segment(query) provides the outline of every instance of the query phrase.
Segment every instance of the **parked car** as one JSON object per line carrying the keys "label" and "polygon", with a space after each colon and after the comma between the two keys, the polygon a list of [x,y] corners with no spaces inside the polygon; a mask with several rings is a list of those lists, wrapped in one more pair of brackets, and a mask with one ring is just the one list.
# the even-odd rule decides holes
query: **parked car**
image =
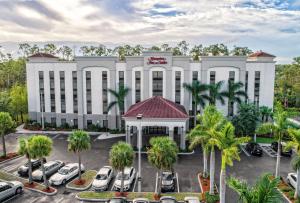
{"label": "parked car", "polygon": [[149,203],[149,199],[145,198],[137,198],[133,199],[132,203]]}
{"label": "parked car", "polygon": [[176,180],[174,173],[170,171],[165,171],[162,173],[161,186],[161,191],[164,192],[174,192],[175,190],[175,178]]}
{"label": "parked car", "polygon": [[295,173],[289,173],[287,177],[287,182],[294,188],[296,188],[297,182],[297,174]]}
{"label": "parked car", "polygon": [[200,201],[198,197],[190,196],[188,196],[184,198],[184,201],[187,203],[200,203]]}
{"label": "parked car", "polygon": [[171,196],[164,196],[160,198],[160,203],[177,203],[176,198]]}
{"label": "parked car", "polygon": [[[21,176],[28,176],[29,174],[28,175],[29,171],[29,162],[26,163],[18,168],[18,174]],[[41,166],[41,162],[40,159],[32,159],[31,161],[32,167],[32,171],[36,170],[37,169]],[[44,163],[46,163],[46,159],[44,159]]]}
{"label": "parked car", "polygon": [[[54,174],[55,173],[61,168],[65,165],[64,162],[63,162],[59,160],[54,160],[56,161],[50,161],[45,164],[44,163],[45,173],[47,178]],[[33,172],[32,176],[33,180],[43,181],[43,173],[41,168],[39,168],[39,169]]]}
{"label": "parked car", "polygon": [[[69,180],[74,177],[78,175],[79,171],[79,164],[77,163],[71,163],[67,164],[58,170],[58,172],[51,176],[50,181],[49,179],[50,184],[55,185],[59,185],[63,184],[63,185]],[[82,172],[86,169],[85,168],[81,163],[81,170]]]}
{"label": "parked car", "polygon": [[[126,167],[124,170],[124,191],[128,191],[130,189],[131,185],[134,181],[136,174],[136,170],[132,167]],[[114,183],[113,189],[119,191],[121,187],[121,182],[122,174],[123,173],[119,172],[116,177],[116,179]]]}
{"label": "parked car", "polygon": [[108,203],[127,203],[127,201],[125,197],[117,197],[110,199]]}
{"label": "parked car", "polygon": [[[281,144],[281,155],[284,156],[291,157],[292,155],[292,150],[285,151],[283,147],[282,148],[283,144]],[[272,143],[271,144],[271,148],[275,151],[277,152],[278,148],[278,142],[274,142]]]}
{"label": "parked car", "polygon": [[247,144],[245,148],[251,155],[258,156],[262,156],[263,152],[263,151],[259,144],[254,142],[251,142]]}
{"label": "parked car", "polygon": [[113,177],[114,171],[113,173],[113,168],[110,166],[103,166],[98,172],[92,184],[92,189],[94,189],[96,191],[102,191],[107,190],[111,181]]}
{"label": "parked car", "polygon": [[17,181],[1,181],[0,184],[0,202],[4,201],[6,199],[15,195],[21,194],[23,190],[23,184],[21,182]]}

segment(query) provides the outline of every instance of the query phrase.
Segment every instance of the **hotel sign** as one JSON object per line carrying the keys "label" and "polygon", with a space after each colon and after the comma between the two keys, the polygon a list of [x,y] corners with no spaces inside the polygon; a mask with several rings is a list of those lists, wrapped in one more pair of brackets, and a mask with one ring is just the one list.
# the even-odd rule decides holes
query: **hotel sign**
{"label": "hotel sign", "polygon": [[167,62],[166,58],[162,57],[152,57],[148,58],[148,60],[147,64],[149,65],[150,64],[167,64]]}

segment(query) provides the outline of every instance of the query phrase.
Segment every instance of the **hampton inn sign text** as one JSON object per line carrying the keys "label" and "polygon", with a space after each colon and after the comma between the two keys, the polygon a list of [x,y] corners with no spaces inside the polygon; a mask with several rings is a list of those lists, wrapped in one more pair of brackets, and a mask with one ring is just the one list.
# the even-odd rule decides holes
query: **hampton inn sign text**
{"label": "hampton inn sign text", "polygon": [[151,57],[149,58],[148,59],[147,65],[148,64],[167,64],[167,62],[166,58],[162,57]]}

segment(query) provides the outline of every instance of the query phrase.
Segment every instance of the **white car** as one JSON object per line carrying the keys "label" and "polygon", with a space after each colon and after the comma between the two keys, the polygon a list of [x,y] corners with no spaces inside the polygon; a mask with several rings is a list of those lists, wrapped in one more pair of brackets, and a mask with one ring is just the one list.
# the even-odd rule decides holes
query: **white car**
{"label": "white car", "polygon": [[[132,167],[126,167],[124,170],[124,191],[128,191],[130,189],[131,185],[133,182],[135,178],[136,174],[136,170]],[[119,172],[116,177],[116,179],[114,183],[113,189],[119,191],[121,188],[121,184],[122,174],[123,173]]]}
{"label": "white car", "polygon": [[145,198],[137,198],[133,199],[132,203],[149,203],[149,199]]}
{"label": "white car", "polygon": [[17,181],[0,181],[0,202],[1,202],[6,199],[12,196],[17,195],[22,193],[23,189],[23,184],[21,182]]}
{"label": "white car", "polygon": [[200,201],[198,197],[190,196],[188,196],[184,198],[184,201],[187,203],[200,203]]}
{"label": "white car", "polygon": [[[50,161],[44,164],[45,171],[46,177],[49,177],[55,173],[61,168],[65,165],[64,162],[57,160],[53,161]],[[33,180],[43,181],[43,175],[42,168],[39,168],[39,169],[33,172],[32,175]]]}
{"label": "white car", "polygon": [[98,172],[92,184],[92,189],[96,190],[97,191],[102,191],[107,190],[112,179],[114,174],[113,170],[111,166],[103,166]]}
{"label": "white car", "polygon": [[[63,167],[56,173],[52,176],[51,175],[50,181],[49,179],[50,184],[55,185],[59,185],[63,184],[63,185],[69,180],[74,177],[78,175],[79,171],[79,164],[77,163],[70,163],[68,164],[67,164]],[[85,169],[83,165],[81,163],[81,171],[83,172]]]}
{"label": "white car", "polygon": [[296,188],[297,182],[297,174],[295,173],[289,173],[287,177],[287,182],[294,188]]}

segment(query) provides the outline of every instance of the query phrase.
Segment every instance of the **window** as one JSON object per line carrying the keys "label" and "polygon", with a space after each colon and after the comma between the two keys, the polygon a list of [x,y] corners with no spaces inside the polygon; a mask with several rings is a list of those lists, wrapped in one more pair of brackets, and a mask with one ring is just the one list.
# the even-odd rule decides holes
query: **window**
{"label": "window", "polygon": [[248,95],[248,71],[246,71],[245,80],[245,91]]}
{"label": "window", "polygon": [[108,127],[108,120],[103,120],[103,127],[107,129]]}
{"label": "window", "polygon": [[175,74],[175,103],[176,103],[180,104],[181,98],[181,73],[180,71],[176,71]]}
{"label": "window", "polygon": [[51,124],[56,124],[56,117],[51,117]]}
{"label": "window", "polygon": [[260,71],[255,71],[255,75],[254,88],[254,103],[258,108],[259,106],[259,102],[260,86]]}
{"label": "window", "polygon": [[235,71],[229,71],[229,81],[234,82],[235,80]]}
{"label": "window", "polygon": [[119,87],[122,86],[124,86],[124,71],[119,71]]}
{"label": "window", "polygon": [[87,120],[87,126],[89,126],[93,124],[92,121],[93,120]]}
{"label": "window", "polygon": [[215,84],[216,74],[216,72],[214,71],[210,71],[210,84]]}
{"label": "window", "polygon": [[50,87],[50,100],[51,112],[55,112],[55,87],[54,75],[54,71],[50,71],[49,73]]}
{"label": "window", "polygon": [[108,84],[107,71],[103,71],[102,74],[102,91],[103,107],[103,114],[107,114],[108,112]]}
{"label": "window", "polygon": [[78,119],[74,119],[73,122],[74,127],[76,127],[77,129],[78,125]]}
{"label": "window", "polygon": [[139,71],[135,71],[135,101],[136,103],[141,101],[141,72]]}
{"label": "window", "polygon": [[60,86],[61,102],[61,113],[66,113],[66,106],[65,91],[65,73],[64,71],[60,71],[59,73],[60,77]]}
{"label": "window", "polygon": [[40,112],[45,112],[45,104],[44,89],[44,73],[43,71],[39,71],[39,83],[40,99]]}
{"label": "window", "polygon": [[153,71],[152,73],[152,77],[153,93],[152,91],[153,96],[163,96],[163,72],[161,71]]}
{"label": "window", "polygon": [[66,120],[67,119],[63,118],[61,120],[61,125],[66,125]]}
{"label": "window", "polygon": [[72,71],[72,77],[73,93],[73,111],[74,113],[78,113],[78,98],[77,83],[77,71]]}
{"label": "window", "polygon": [[87,114],[91,114],[92,112],[92,102],[91,93],[92,95],[91,90],[91,71],[86,71],[86,102]]}
{"label": "window", "polygon": [[192,79],[193,81],[197,81],[198,79],[198,71],[193,71],[192,74]]}

